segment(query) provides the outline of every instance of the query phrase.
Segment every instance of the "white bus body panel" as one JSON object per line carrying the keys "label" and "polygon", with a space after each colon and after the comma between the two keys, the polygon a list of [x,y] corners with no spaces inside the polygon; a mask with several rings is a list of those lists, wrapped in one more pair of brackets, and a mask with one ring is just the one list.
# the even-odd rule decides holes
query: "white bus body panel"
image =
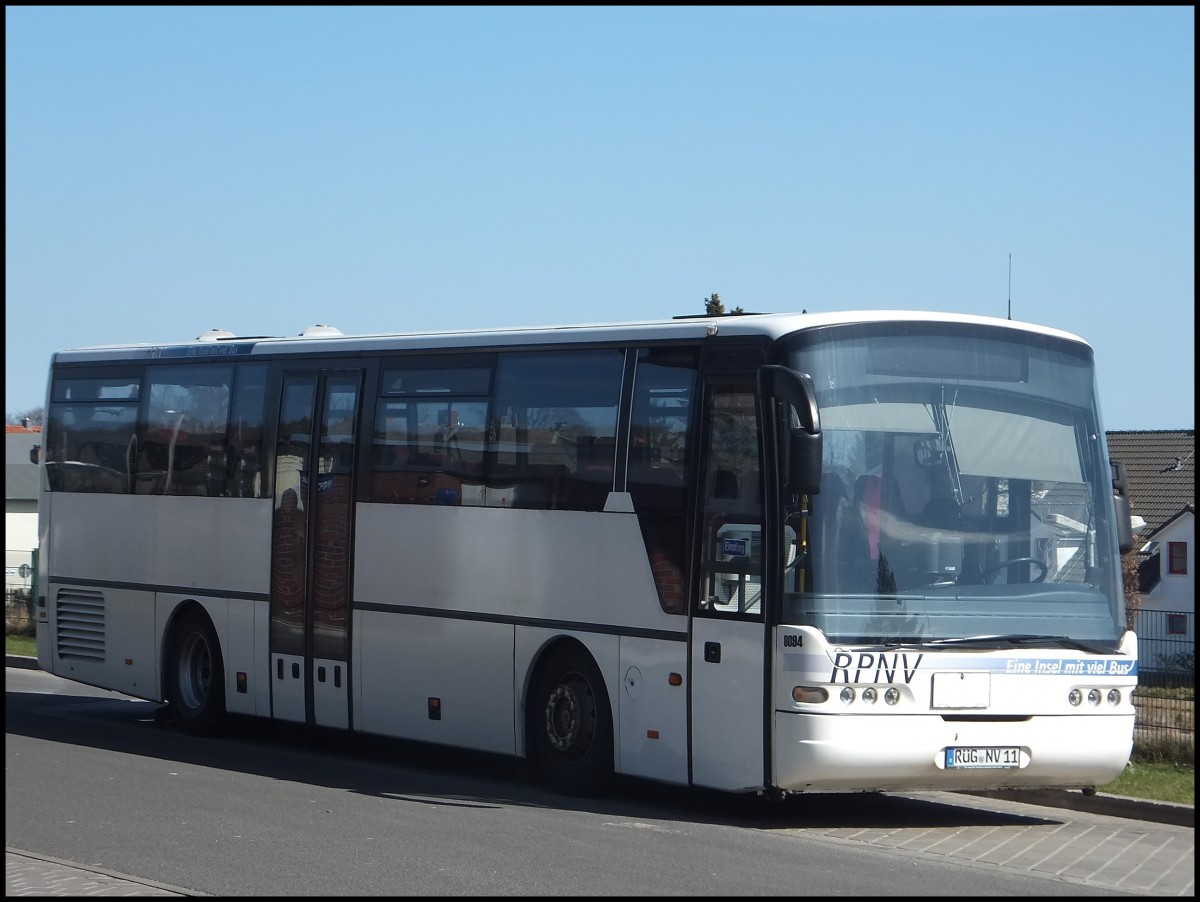
{"label": "white bus body panel", "polygon": [[[695,618],[693,622],[692,651],[692,750],[693,782],[698,785],[721,790],[740,791],[758,789],[764,785],[764,626],[761,622]],[[719,650],[719,661],[706,660],[706,649],[709,645]]]}
{"label": "white bus body panel", "polygon": [[[830,647],[812,628],[783,626],[776,629],[774,779],[780,789],[806,791],[934,789],[957,790],[994,787],[1001,773],[1004,786],[1016,787],[1104,785],[1122,773],[1132,748],[1134,717],[1132,693],[1136,683],[1137,640],[1128,632],[1117,655],[1096,655],[1065,648],[1014,648],[961,651]],[[955,769],[945,767],[946,747],[1019,748],[1021,767],[1007,769]],[[797,703],[791,695],[794,686],[826,687],[830,697],[823,703]],[[1072,706],[1067,698],[1072,689],[1080,689],[1085,698],[1092,688],[1101,690],[1100,704]],[[889,706],[882,697],[889,687],[899,691],[898,704]],[[854,689],[854,700],[847,705],[838,696],[846,685]],[[1106,697],[1109,689],[1120,691],[1120,704],[1111,705]],[[877,700],[870,704],[862,697],[866,688],[875,688]]]}
{"label": "white bus body panel", "polygon": [[[618,768],[621,772],[686,783],[686,717],[686,685],[669,687],[670,672],[686,676],[686,617],[661,611],[636,516],[618,509],[602,513],[359,503],[355,535],[355,727],[366,731],[517,755],[524,755],[524,701],[533,667],[548,641],[571,634],[588,648],[602,671],[612,708]],[[679,641],[618,633],[638,631],[676,631]],[[429,698],[440,699],[441,720],[430,720]],[[624,689],[627,673],[637,684],[639,672],[650,684]]]}
{"label": "white bus body panel", "polygon": [[[938,715],[886,715],[883,720],[869,715],[812,715],[776,711],[776,781],[780,789],[799,791],[864,791],[963,790],[995,788],[998,774],[1003,774],[1003,785],[1012,788],[1086,786],[1099,786],[1110,782],[1124,770],[1132,745],[1133,715],[1034,717],[1022,722],[948,722]],[[945,747],[1020,747],[1027,766],[1003,771],[988,769],[953,771],[943,767]],[[1064,783],[1063,774],[1072,774],[1072,782]]]}
{"label": "white bus body panel", "polygon": [[180,592],[192,587],[200,592],[259,593],[265,596],[269,591],[272,501],[268,500],[58,492],[45,495],[53,506],[54,532],[49,535],[53,577],[77,577],[83,574],[96,582],[115,581],[176,588]]}
{"label": "white bus body panel", "polygon": [[[258,615],[266,611],[265,603],[188,593],[184,594],[158,592],[154,600],[156,632],[160,642],[165,643],[173,617],[185,603],[197,602],[204,608],[216,632],[224,663],[226,710],[235,714],[258,715],[269,714],[269,705],[264,634],[265,623],[258,623]],[[246,674],[244,690],[239,692],[238,672]],[[160,699],[165,692],[165,675],[155,696]]]}
{"label": "white bus body panel", "polygon": [[632,514],[411,505],[358,504],[355,538],[355,603],[385,603],[400,607],[463,613],[462,619],[530,617],[585,624],[618,624],[632,628],[681,628],[682,619],[661,613],[636,517]]}
{"label": "white bus body panel", "polygon": [[[338,336],[287,336],[240,339],[253,344],[250,360],[259,355],[291,355],[306,360],[332,354],[369,356],[399,350],[410,351],[543,346],[548,347],[564,343],[583,344],[593,342],[632,345],[656,341],[703,340],[714,326],[722,336],[779,339],[799,331],[853,323],[958,323],[1004,328],[1024,337],[1031,333],[1058,337],[1091,347],[1078,335],[1043,325],[980,315],[911,310],[850,310],[807,313],[780,313],[703,317],[616,323],[592,323],[416,333],[379,333]],[[164,348],[182,345],[177,342],[159,343],[133,343],[57,350],[52,356],[52,365],[159,359]],[[198,347],[211,348],[209,342],[197,342]]]}
{"label": "white bus body panel", "polygon": [[[621,637],[619,656],[619,690],[614,683],[609,689],[617,694],[611,701],[618,741],[614,766],[619,773],[679,784],[688,783],[687,678],[687,643],[636,637]],[[670,683],[673,673],[681,678],[676,686]]]}
{"label": "white bus body panel", "polygon": [[[687,719],[686,680],[675,686],[670,685],[671,674],[686,674],[686,643],[518,626],[516,652],[517,696],[522,702],[528,695],[535,663],[547,646],[567,636],[584,645],[599,667],[609,697],[614,729],[614,768],[617,773],[687,785]],[[525,707],[519,703],[513,712],[518,755],[525,755],[524,738]]]}
{"label": "white bus body panel", "polygon": [[[353,626],[356,650],[354,654],[355,726],[364,732],[457,746],[513,755],[515,744],[512,721],[513,699],[513,625],[373,611],[355,611]],[[432,700],[436,698],[438,719],[433,719]]]}
{"label": "white bus body panel", "polygon": [[47,605],[58,616],[48,624],[50,646],[53,650],[51,672],[65,678],[147,699],[161,699],[156,654],[155,593],[115,587],[93,588],[53,585],[46,588]]}
{"label": "white bus body panel", "polygon": [[303,655],[274,654],[270,659],[270,665],[273,678],[271,693],[270,715],[279,720],[301,723],[306,722],[306,661]]}
{"label": "white bus body panel", "polygon": [[[248,658],[240,655],[236,660],[239,666],[235,668],[226,661],[227,679],[237,670],[247,672],[249,683],[249,703],[253,704],[253,709],[244,712],[266,717],[271,716],[271,677],[269,648],[270,630],[270,609],[268,603],[257,603],[252,605],[250,610],[253,624],[253,652]],[[234,605],[238,609],[244,611],[246,605]],[[227,691],[227,706],[231,694]]]}
{"label": "white bus body panel", "polygon": [[[39,625],[39,656],[55,674],[145,699],[162,700],[163,692],[160,653],[172,615],[184,601],[199,601],[210,615],[225,659],[227,708],[233,712],[266,714],[266,600],[269,587],[271,501],[264,500],[65,493],[44,493],[42,503],[52,505],[55,527],[43,547],[42,589],[47,599],[46,622]],[[92,644],[96,650],[81,657],[60,657],[60,610],[72,594],[91,602],[104,627]],[[247,692],[237,692],[236,672],[247,673]],[[259,595],[259,600],[234,596]]]}
{"label": "white bus body panel", "polygon": [[[518,686],[522,699],[528,694],[534,663],[545,649],[555,640],[565,636],[573,638],[584,645],[595,661],[603,678],[612,708],[615,750],[622,746],[617,698],[620,681],[620,640],[617,636],[520,626],[517,630],[516,655],[516,671],[519,676]],[[524,703],[517,706],[514,718],[514,726],[518,740],[518,754],[525,754],[524,741]],[[614,765],[618,753],[614,752]]]}
{"label": "white bus body panel", "polygon": [[314,721],[317,725],[344,729],[349,726],[349,702],[350,668],[347,661],[330,659],[314,658],[312,662],[313,674],[312,684],[313,694]]}

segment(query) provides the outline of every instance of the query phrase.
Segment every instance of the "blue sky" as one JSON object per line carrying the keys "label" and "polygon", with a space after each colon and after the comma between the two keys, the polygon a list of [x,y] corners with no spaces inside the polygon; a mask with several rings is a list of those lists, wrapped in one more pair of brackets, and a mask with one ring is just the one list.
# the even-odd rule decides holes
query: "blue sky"
{"label": "blue sky", "polygon": [[747,310],[923,309],[1008,316],[1010,254],[1012,316],[1081,334],[1095,347],[1106,429],[1194,429],[1194,7],[447,7],[5,7],[6,25],[6,414],[42,407],[48,356],[58,348],[107,343],[187,341],[212,327],[253,335],[292,335],[317,322],[368,333],[641,319],[701,312],[710,293]]}

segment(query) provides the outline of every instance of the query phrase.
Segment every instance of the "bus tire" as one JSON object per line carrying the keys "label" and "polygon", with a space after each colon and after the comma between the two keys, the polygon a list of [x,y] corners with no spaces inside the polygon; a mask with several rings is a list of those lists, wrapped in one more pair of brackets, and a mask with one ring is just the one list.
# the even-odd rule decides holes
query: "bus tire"
{"label": "bus tire", "polygon": [[181,729],[190,734],[201,735],[212,733],[225,716],[225,688],[223,660],[215,632],[207,616],[194,609],[184,614],[173,630],[166,666],[166,692],[170,717]]}
{"label": "bus tire", "polygon": [[601,674],[591,657],[581,649],[564,646],[553,650],[540,668],[533,688],[529,710],[530,757],[539,776],[557,790],[575,795],[595,795],[605,787],[613,774],[613,730],[610,704]]}

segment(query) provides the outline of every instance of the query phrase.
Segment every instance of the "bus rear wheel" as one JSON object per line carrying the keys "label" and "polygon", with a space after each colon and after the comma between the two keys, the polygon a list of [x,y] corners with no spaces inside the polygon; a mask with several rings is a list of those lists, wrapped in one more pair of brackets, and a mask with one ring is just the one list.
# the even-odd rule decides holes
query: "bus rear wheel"
{"label": "bus rear wheel", "polygon": [[613,766],[613,732],[610,706],[601,674],[590,656],[581,650],[561,648],[552,652],[539,673],[530,703],[530,741],[531,757],[540,776],[555,789],[572,794],[591,795],[598,793],[611,777]]}
{"label": "bus rear wheel", "polygon": [[223,661],[216,635],[207,617],[200,612],[192,611],[184,615],[173,631],[167,662],[166,689],[170,718],[186,732],[198,735],[212,733],[225,714],[225,693]]}

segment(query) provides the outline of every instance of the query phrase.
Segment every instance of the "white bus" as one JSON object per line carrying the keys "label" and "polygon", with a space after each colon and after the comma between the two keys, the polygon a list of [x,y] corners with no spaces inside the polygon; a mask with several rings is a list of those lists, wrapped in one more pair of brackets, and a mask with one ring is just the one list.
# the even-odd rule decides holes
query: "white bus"
{"label": "white bus", "polygon": [[1138,645],[1126,625],[1119,554],[1131,546],[1128,501],[1105,446],[1090,346],[1072,334],[1007,320],[914,311],[685,317],[655,322],[443,333],[346,336],[325,326],[291,337],[238,337],[214,330],[189,343],[60,350],[51,360],[39,514],[38,661],[45,672],[165,704],[170,721],[201,734],[236,713],[527,758],[553,787],[595,793],[611,774],[774,797],[792,792],[1100,786],[1121,774],[1132,749]]}

